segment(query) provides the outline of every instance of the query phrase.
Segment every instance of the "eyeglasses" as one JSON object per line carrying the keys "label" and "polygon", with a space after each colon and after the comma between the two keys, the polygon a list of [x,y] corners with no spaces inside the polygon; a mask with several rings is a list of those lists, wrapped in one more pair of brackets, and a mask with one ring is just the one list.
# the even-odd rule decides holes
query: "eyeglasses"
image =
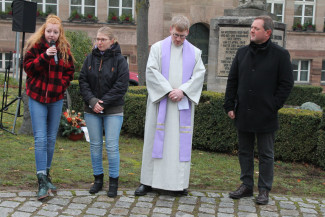
{"label": "eyeglasses", "polygon": [[180,37],[178,38],[182,39],[185,39],[187,35],[180,35],[176,33],[171,34],[176,38]]}
{"label": "eyeglasses", "polygon": [[100,38],[96,38],[95,40],[98,42],[105,42],[110,39]]}

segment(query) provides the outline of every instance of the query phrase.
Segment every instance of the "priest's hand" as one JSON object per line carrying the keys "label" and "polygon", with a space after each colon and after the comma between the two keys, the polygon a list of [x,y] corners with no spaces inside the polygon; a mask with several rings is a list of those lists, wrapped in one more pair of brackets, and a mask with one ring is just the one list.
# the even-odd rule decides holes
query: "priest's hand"
{"label": "priest's hand", "polygon": [[168,97],[174,102],[178,102],[181,101],[184,96],[184,94],[182,90],[178,89],[174,89],[169,93]]}

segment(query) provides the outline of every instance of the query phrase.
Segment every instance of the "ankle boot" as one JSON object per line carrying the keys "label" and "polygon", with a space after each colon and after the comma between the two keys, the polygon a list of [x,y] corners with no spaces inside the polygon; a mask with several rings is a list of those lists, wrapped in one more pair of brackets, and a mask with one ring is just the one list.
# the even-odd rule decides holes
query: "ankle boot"
{"label": "ankle boot", "polygon": [[48,196],[48,193],[49,189],[47,185],[47,179],[46,175],[42,174],[44,173],[41,173],[37,174],[38,183],[39,185],[38,192],[37,196],[38,200],[41,200]]}
{"label": "ankle boot", "polygon": [[108,197],[115,197],[117,196],[118,182],[118,178],[120,177],[115,178],[109,177],[109,190],[107,194]]}
{"label": "ankle boot", "polygon": [[47,176],[46,174],[47,178],[47,185],[49,189],[53,192],[56,192],[57,190],[56,185],[55,187],[51,181],[51,177],[49,173],[50,173],[50,169],[45,170],[47,171]]}
{"label": "ankle boot", "polygon": [[103,180],[104,174],[99,174],[101,175],[94,175],[95,179],[94,183],[90,190],[89,189],[89,193],[94,194],[98,192],[102,189],[103,184]]}

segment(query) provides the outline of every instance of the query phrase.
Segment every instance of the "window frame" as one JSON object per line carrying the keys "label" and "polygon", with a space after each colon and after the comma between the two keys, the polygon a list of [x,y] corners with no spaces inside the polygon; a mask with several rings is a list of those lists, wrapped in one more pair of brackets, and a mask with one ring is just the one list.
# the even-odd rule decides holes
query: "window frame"
{"label": "window frame", "polygon": [[[325,58],[323,61],[322,59],[322,63],[321,76],[321,84],[324,84],[325,86]],[[323,76],[323,80],[322,78]]]}
{"label": "window frame", "polygon": [[7,3],[11,3],[14,1],[12,0],[1,0],[1,11],[4,12],[6,11],[5,4]]}
{"label": "window frame", "polygon": [[[313,0],[313,2],[304,0],[295,0],[294,3],[294,9],[296,5],[302,5],[303,9],[302,7],[302,15],[300,16],[298,16],[294,14],[294,20],[296,17],[300,17],[301,19],[301,24],[303,25],[305,22],[305,17],[306,19],[305,12],[305,7],[306,5],[310,5],[313,6],[312,25],[313,24],[314,26],[315,22],[315,18],[316,4],[316,0]],[[310,18],[310,16],[307,17]]]}
{"label": "window frame", "polygon": [[[311,64],[311,60],[303,59],[292,59],[292,63],[294,61],[298,61],[297,79],[298,80],[294,80],[295,83],[309,83],[310,81],[310,72]],[[307,79],[307,81],[301,81],[301,62],[303,61],[307,61],[308,63]],[[293,69],[293,72],[297,71]]]}
{"label": "window frame", "polygon": [[119,12],[118,16],[117,14],[116,16],[120,17],[122,14],[122,10],[125,9],[131,9],[132,11],[132,18],[134,18],[135,4],[135,0],[132,0],[132,8],[128,7],[124,7],[122,6],[123,2],[123,0],[119,0],[119,7],[110,7],[110,0],[107,1],[108,6],[108,10],[107,12],[108,16],[110,15],[109,10],[110,8],[114,8],[114,9],[118,8]]}
{"label": "window frame", "polygon": [[[1,72],[5,72],[7,65],[7,64],[9,61],[10,60],[5,57],[11,53],[9,52],[1,52],[0,54],[1,58],[0,63],[0,70]],[[13,57],[12,57],[10,69],[12,72],[13,61]]]}
{"label": "window frame", "polygon": [[[71,0],[69,0],[69,16],[71,16],[72,10],[71,11],[71,6],[81,6],[81,15],[83,15],[84,17],[85,13],[85,0],[81,0],[81,5],[72,5]],[[95,0],[95,6],[94,4],[95,12],[94,16],[98,17],[97,16],[97,12],[98,14],[97,9],[97,4],[98,6],[97,0]],[[88,4],[87,6],[89,6]]]}
{"label": "window frame", "polygon": [[[273,15],[274,11],[274,4],[282,4],[282,15],[281,13],[282,18],[281,22],[283,23],[284,22],[285,12],[285,0],[267,0],[267,4],[271,4],[271,12]],[[277,16],[276,13],[275,15]]]}

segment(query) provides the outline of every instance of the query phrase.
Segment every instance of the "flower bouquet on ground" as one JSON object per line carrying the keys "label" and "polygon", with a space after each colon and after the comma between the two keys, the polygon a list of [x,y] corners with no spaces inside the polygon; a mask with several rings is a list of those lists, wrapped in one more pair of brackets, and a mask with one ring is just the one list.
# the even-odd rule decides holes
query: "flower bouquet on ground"
{"label": "flower bouquet on ground", "polygon": [[81,118],[81,113],[79,112],[77,113],[73,110],[70,112],[68,109],[65,113],[64,111],[60,122],[60,126],[62,130],[62,136],[66,136],[77,135],[81,134],[83,137],[83,132],[81,128],[82,127],[86,126],[86,125],[85,121]]}

